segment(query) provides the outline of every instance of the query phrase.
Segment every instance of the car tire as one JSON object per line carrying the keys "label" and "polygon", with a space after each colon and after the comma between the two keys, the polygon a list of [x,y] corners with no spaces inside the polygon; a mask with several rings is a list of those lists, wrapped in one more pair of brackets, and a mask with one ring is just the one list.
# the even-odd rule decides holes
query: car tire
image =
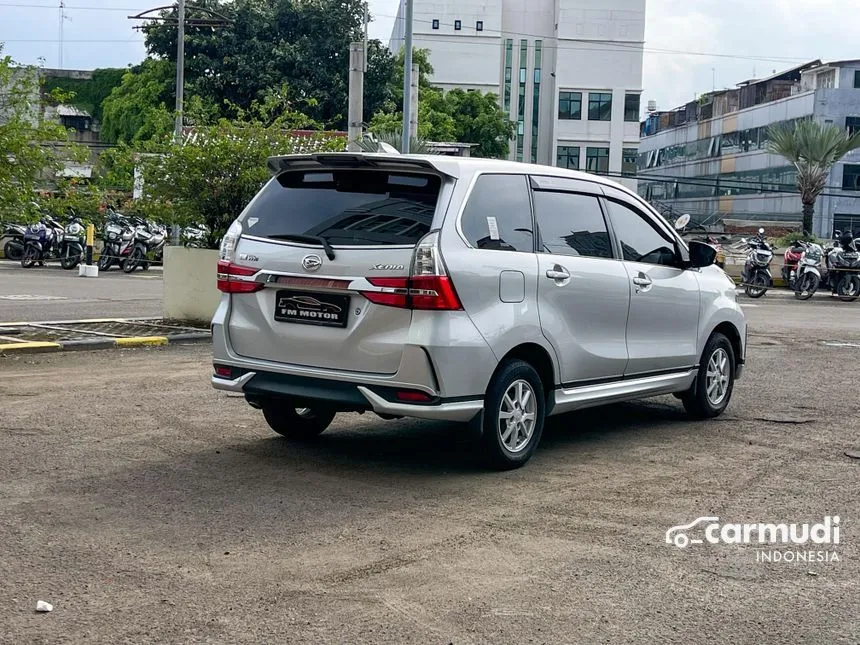
{"label": "car tire", "polygon": [[263,415],[271,429],[275,432],[289,439],[300,441],[306,441],[317,437],[330,425],[336,415],[335,411],[324,408],[297,408],[285,403],[267,403],[262,406]]}
{"label": "car tire", "polygon": [[526,362],[514,359],[507,361],[500,366],[490,383],[485,397],[482,423],[481,446],[482,454],[488,466],[498,470],[508,470],[523,466],[533,455],[540,441],[544,425],[546,401],[542,382],[536,370]]}
{"label": "car tire", "polygon": [[736,360],[733,348],[727,337],[720,333],[715,333],[711,337],[705,347],[693,387],[682,395],[681,400],[689,416],[695,419],[705,419],[714,418],[723,413],[730,401],[734,385]]}

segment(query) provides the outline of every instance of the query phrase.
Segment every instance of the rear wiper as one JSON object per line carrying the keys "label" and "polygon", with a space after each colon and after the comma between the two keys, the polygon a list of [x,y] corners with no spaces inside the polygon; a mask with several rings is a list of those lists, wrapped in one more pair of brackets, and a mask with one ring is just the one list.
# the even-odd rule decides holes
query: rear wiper
{"label": "rear wiper", "polygon": [[321,244],[329,260],[331,261],[335,260],[335,253],[327,238],[322,236],[295,234],[277,234],[273,235],[268,235],[269,238],[290,241],[309,243],[316,243]]}

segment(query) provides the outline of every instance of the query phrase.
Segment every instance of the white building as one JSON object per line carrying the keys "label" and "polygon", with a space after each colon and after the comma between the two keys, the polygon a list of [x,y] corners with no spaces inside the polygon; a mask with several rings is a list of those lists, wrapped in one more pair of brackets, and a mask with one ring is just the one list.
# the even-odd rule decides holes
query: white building
{"label": "white building", "polygon": [[[499,94],[502,107],[517,124],[517,136],[511,146],[511,159],[619,175],[623,170],[634,172],[639,138],[639,99],[641,92],[646,0],[414,0],[414,47],[429,50],[434,84],[445,89],[472,89]],[[401,3],[390,44],[392,51],[398,52],[404,44],[404,7]]]}

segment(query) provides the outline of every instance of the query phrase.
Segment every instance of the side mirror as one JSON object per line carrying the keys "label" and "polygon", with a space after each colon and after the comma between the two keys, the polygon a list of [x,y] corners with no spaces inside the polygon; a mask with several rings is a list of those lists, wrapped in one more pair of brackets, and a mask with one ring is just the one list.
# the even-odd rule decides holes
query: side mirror
{"label": "side mirror", "polygon": [[674,225],[675,229],[680,231],[687,227],[692,217],[688,214],[684,214],[679,217],[676,221]]}
{"label": "side mirror", "polygon": [[717,251],[712,245],[697,241],[690,241],[689,246],[690,266],[694,268],[700,268],[710,266],[716,261]]}

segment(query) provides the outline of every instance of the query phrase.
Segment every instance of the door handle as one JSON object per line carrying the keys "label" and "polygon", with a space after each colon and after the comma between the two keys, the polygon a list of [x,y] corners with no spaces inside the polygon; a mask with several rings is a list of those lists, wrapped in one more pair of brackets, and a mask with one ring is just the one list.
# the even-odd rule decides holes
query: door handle
{"label": "door handle", "polygon": [[570,273],[563,267],[559,265],[555,265],[554,268],[546,271],[546,277],[555,280],[566,280],[570,278]]}
{"label": "door handle", "polygon": [[633,282],[637,287],[644,288],[650,287],[652,284],[652,280],[646,275],[641,273],[632,279]]}

